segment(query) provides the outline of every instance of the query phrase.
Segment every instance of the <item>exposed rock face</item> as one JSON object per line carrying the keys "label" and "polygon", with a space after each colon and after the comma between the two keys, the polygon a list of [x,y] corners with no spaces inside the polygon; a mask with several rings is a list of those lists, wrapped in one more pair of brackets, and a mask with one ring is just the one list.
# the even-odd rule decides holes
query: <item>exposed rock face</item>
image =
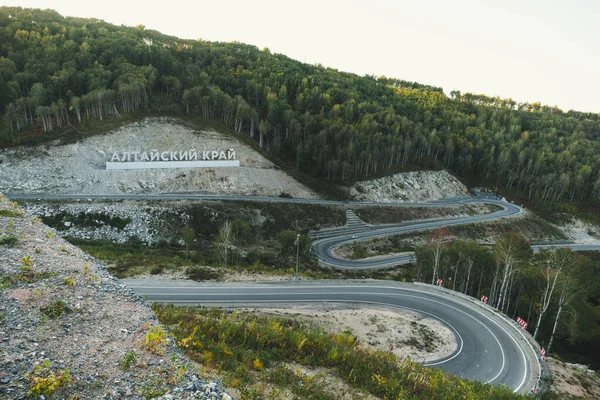
{"label": "exposed rock face", "polygon": [[380,202],[423,202],[442,199],[447,197],[464,196],[469,195],[467,188],[453,176],[445,170],[440,171],[419,171],[397,174],[373,180],[359,182],[350,188],[350,195],[359,201]]}
{"label": "exposed rock face", "polygon": [[[284,193],[300,198],[319,198],[316,194],[294,180],[250,147],[237,140],[233,136],[210,130],[197,131],[175,119],[163,117],[155,117],[125,126],[105,135],[93,136],[72,144],[60,145],[56,142],[33,147],[20,147],[0,151],[0,191],[7,193],[67,193],[100,194],[182,192],[200,192],[226,194],[278,196]],[[121,170],[105,170],[105,163],[111,159],[114,152],[132,151],[149,152],[154,149],[161,151],[186,151],[194,148],[197,152],[234,149],[241,167]]]}
{"label": "exposed rock face", "polygon": [[[125,220],[122,228],[113,226],[100,220],[93,221],[91,225],[83,226],[74,223],[64,222],[62,227],[57,227],[59,236],[86,239],[100,239],[112,241],[118,243],[124,243],[131,237],[139,238],[142,242],[150,244],[156,243],[164,229],[164,222],[159,216],[168,208],[154,203],[150,206],[144,201],[127,201],[107,203],[90,202],[83,200],[79,202],[53,202],[49,203],[29,202],[22,205],[23,210],[29,214],[44,218],[63,214],[71,216],[76,216],[81,213],[90,214],[99,214]],[[177,210],[174,205],[170,205],[170,210]]]}
{"label": "exposed rock face", "polygon": [[[98,261],[58,237],[55,231],[40,223],[38,219],[22,213],[15,204],[7,202],[0,194],[0,399],[24,399],[27,395],[46,394],[43,390],[47,385],[38,386],[39,392],[35,392],[36,385],[35,378],[52,379],[60,383],[51,393],[56,398],[100,399],[140,399],[158,396],[170,389],[169,399],[195,398],[216,399],[230,399],[216,384],[202,381],[194,373],[193,368],[168,334],[161,335],[159,329],[166,332],[144,300],[108,273]],[[151,342],[157,346],[153,349],[143,345],[151,334]]]}

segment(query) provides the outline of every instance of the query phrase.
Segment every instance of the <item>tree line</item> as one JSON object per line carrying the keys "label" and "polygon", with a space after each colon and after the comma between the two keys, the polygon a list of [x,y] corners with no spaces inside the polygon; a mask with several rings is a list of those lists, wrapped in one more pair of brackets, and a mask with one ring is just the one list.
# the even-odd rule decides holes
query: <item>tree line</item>
{"label": "tree line", "polygon": [[64,17],[53,11],[3,7],[0,11],[0,142],[5,146],[16,145],[32,135],[78,127],[87,120],[119,117],[121,113],[142,110],[177,115],[195,115],[222,121],[238,134],[249,135],[263,149],[309,173],[338,181],[354,181],[410,165],[443,167],[460,176],[475,176],[498,187],[515,189],[527,196],[549,200],[597,200],[600,193],[600,114],[562,110],[537,103],[518,103],[512,100],[453,91],[447,97],[441,88],[386,77],[360,76],[317,65],[308,65],[251,45],[178,39],[143,27],[116,26],[100,20]]}
{"label": "tree line", "polygon": [[521,318],[527,322],[527,328],[536,340],[545,347],[547,352],[570,353],[585,363],[599,367],[598,360],[588,356],[597,353],[600,348],[600,264],[596,253],[577,254],[566,248],[550,248],[534,253],[528,241],[521,234],[511,233],[505,235],[491,248],[482,246],[473,241],[455,241],[444,227],[432,232],[424,245],[416,249],[416,281],[437,284],[440,278],[444,287],[478,298],[487,297],[488,304],[503,312],[512,319]]}

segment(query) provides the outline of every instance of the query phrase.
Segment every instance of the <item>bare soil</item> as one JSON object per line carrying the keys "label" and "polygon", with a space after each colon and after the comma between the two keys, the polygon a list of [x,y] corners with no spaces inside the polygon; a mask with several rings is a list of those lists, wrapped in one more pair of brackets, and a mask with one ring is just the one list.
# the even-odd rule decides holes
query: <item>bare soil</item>
{"label": "bare soil", "polygon": [[357,337],[358,343],[379,350],[392,352],[398,357],[419,362],[432,361],[449,355],[456,349],[457,345],[455,338],[450,329],[437,320],[406,310],[377,307],[358,307],[349,305],[311,304],[289,308],[279,308],[241,309],[247,311],[286,318],[292,318],[312,326],[320,326],[330,333],[336,333],[348,331]]}
{"label": "bare soil", "polygon": [[588,244],[600,244],[600,228],[596,225],[574,218],[567,223],[561,225],[557,225],[557,228],[563,232],[567,238],[577,243]]}
{"label": "bare soil", "polygon": [[[119,194],[181,192],[202,192],[206,193],[275,196],[284,195],[303,198],[319,198],[316,193],[294,180],[267,159],[232,135],[209,129],[197,129],[176,118],[160,117],[150,117],[121,127],[103,135],[88,137],[75,143],[66,144],[56,141],[37,146],[21,146],[0,151],[0,191],[23,193],[86,193]],[[110,161],[114,152],[135,151],[148,153],[154,149],[160,151],[186,151],[193,148],[196,152],[234,149],[241,166],[235,167],[170,169],[106,170],[105,161]]]}
{"label": "bare soil", "polygon": [[572,365],[552,358],[547,358],[546,361],[552,372],[552,381],[550,385],[550,390],[558,394],[565,399],[600,399],[600,377],[597,372],[588,373],[588,371],[584,371],[576,368]]}

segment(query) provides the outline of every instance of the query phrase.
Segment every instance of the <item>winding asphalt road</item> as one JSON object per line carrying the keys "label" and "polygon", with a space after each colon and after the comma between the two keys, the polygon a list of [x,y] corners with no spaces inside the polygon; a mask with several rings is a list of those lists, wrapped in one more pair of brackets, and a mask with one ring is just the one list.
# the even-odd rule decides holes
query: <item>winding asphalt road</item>
{"label": "winding asphalt road", "polygon": [[[374,202],[339,201],[333,200],[311,199],[277,197],[261,196],[221,195],[194,193],[183,193],[147,194],[82,194],[78,193],[72,194],[35,194],[13,193],[4,193],[5,197],[11,200],[214,200],[260,202],[306,204],[331,205],[379,207],[401,206],[410,207],[426,207],[457,206],[474,199],[468,196],[451,198],[424,203],[388,202],[390,203]],[[479,199],[485,199],[485,196],[480,196]]]}
{"label": "winding asphalt road", "polygon": [[[501,206],[501,210],[489,214],[466,217],[442,219],[437,219],[433,221],[425,221],[404,226],[377,228],[362,233],[332,237],[318,240],[313,243],[313,250],[321,264],[340,269],[354,270],[383,268],[410,263],[413,259],[412,252],[368,259],[348,260],[336,256],[333,252],[336,247],[367,239],[442,227],[460,225],[511,217],[521,214],[524,210],[517,205],[504,201],[494,199],[484,195],[480,195],[476,198],[442,203],[425,203],[429,206],[454,206],[470,204],[491,204]],[[405,203],[401,206],[410,207],[421,207],[425,204]]]}
{"label": "winding asphalt road", "polygon": [[[438,289],[416,284],[392,285],[373,283],[350,283],[346,281],[322,283],[312,282],[277,284],[256,284],[248,285],[222,284],[206,286],[143,286],[132,282],[130,286],[151,301],[225,306],[320,302],[359,303],[412,310],[439,320],[453,331],[458,343],[456,350],[450,355],[425,365],[439,367],[452,374],[462,377],[494,384],[505,384],[516,392],[527,392],[533,387],[539,375],[536,351],[515,325],[467,299],[459,299],[458,295]],[[384,204],[262,197],[222,196],[191,194],[139,195],[25,195],[8,194],[9,199],[71,199],[216,200],[257,201],[355,206],[406,206],[419,207],[456,206],[466,204],[495,204],[501,207],[500,211],[485,215],[421,222],[403,226],[381,228],[362,233],[317,240],[312,246],[321,263],[332,267],[354,269],[380,268],[410,262],[412,254],[395,255],[363,260],[345,260],[333,255],[332,250],[337,246],[369,238],[447,226],[466,224],[515,216],[523,212],[522,208],[510,203],[483,196],[420,204],[412,203]],[[576,250],[597,250],[600,246],[560,244],[556,247],[570,247]],[[551,245],[533,247],[537,250]]]}
{"label": "winding asphalt road", "polygon": [[[521,207],[503,200],[498,200],[492,195],[481,193],[475,198],[467,197],[458,197],[424,203],[411,203],[401,202],[395,203],[340,201],[286,198],[262,196],[239,196],[192,193],[144,194],[30,194],[6,193],[6,198],[13,200],[191,200],[213,200],[290,203],[303,204],[334,205],[351,207],[424,207],[460,206],[468,204],[492,204],[502,207],[500,211],[488,214],[470,217],[439,219],[408,224],[404,226],[378,228],[374,226],[370,231],[356,234],[342,235],[324,239],[319,239],[313,242],[312,248],[320,264],[339,269],[355,270],[385,268],[410,263],[414,257],[412,252],[405,253],[360,260],[348,260],[335,256],[333,252],[336,247],[371,238],[412,232],[446,226],[463,225],[478,222],[495,220],[519,215],[524,211]],[[554,244],[533,246],[535,251],[549,247],[569,247],[575,251],[594,250],[600,250],[600,245],[561,244]]]}
{"label": "winding asphalt road", "polygon": [[135,291],[144,296],[150,301],[170,303],[227,306],[274,305],[312,303],[354,303],[404,309],[414,311],[438,320],[453,332],[457,341],[457,347],[450,355],[424,365],[440,368],[456,376],[497,385],[505,384],[516,392],[527,392],[537,380],[538,368],[535,352],[517,327],[491,313],[486,307],[447,293],[441,289],[417,284],[392,284],[369,282],[330,281],[268,284],[227,284],[192,286],[171,286],[168,282],[159,286],[142,286],[134,280],[129,282],[125,280]]}

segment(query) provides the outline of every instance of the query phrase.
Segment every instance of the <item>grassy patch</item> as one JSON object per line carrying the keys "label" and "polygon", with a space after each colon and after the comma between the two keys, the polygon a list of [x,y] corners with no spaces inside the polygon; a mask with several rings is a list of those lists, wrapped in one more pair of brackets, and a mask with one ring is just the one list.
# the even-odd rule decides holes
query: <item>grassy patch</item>
{"label": "grassy patch", "polygon": [[12,285],[13,281],[10,276],[6,274],[2,274],[0,277],[0,290],[9,288]]}
{"label": "grassy patch", "polygon": [[56,272],[52,271],[41,271],[35,272],[31,270],[21,270],[19,273],[13,276],[13,280],[19,282],[28,283],[32,283],[41,280],[56,276]]}
{"label": "grassy patch", "polygon": [[162,248],[158,247],[149,247],[144,245],[134,246],[119,244],[103,240],[89,240],[74,238],[65,238],[71,243],[79,247],[86,252],[96,258],[112,266],[108,268],[110,272],[119,278],[124,278],[147,272],[154,273],[160,273],[166,268],[174,268],[203,262],[203,259],[198,255],[194,253],[190,254],[190,260],[185,260],[185,251],[179,248],[175,249]]}
{"label": "grassy patch", "polygon": [[349,245],[342,246],[339,253],[344,255],[344,258],[351,259],[360,259],[368,257],[379,256],[395,253],[408,252],[415,250],[416,245],[424,243],[429,233],[428,231],[420,231],[418,232],[406,233],[383,237],[375,238],[353,243]]}
{"label": "grassy patch", "polygon": [[0,209],[0,216],[3,217],[21,217],[23,216],[23,212],[19,210],[12,210],[4,209]]}
{"label": "grassy patch", "polygon": [[[109,265],[109,271],[119,278],[125,278],[145,273],[156,275],[169,271],[184,271],[189,267],[191,274],[190,279],[194,279],[197,267],[198,279],[219,279],[227,272],[234,274],[240,272],[254,273],[261,275],[279,276],[284,275],[288,277],[295,272],[295,257],[283,257],[272,251],[262,247],[253,263],[249,263],[248,256],[242,264],[231,266],[222,266],[217,269],[206,268],[205,265],[216,265],[217,261],[212,257],[208,250],[204,252],[190,252],[189,259],[185,259],[185,250],[181,248],[167,248],[143,246],[133,247],[100,240],[88,240],[73,238],[66,238],[72,243],[91,255]],[[301,279],[385,279],[401,281],[410,281],[412,277],[412,271],[410,266],[405,266],[383,270],[363,271],[342,271],[320,266],[313,260],[304,260],[300,259],[299,272]]]}
{"label": "grassy patch", "polygon": [[18,237],[16,236],[11,235],[7,236],[1,236],[0,239],[0,245],[5,245],[9,247],[13,247],[18,241]]}
{"label": "grassy patch", "polygon": [[[249,224],[252,230],[251,234],[252,240],[258,236],[264,239],[277,239],[281,231],[290,230],[301,233],[307,233],[311,230],[315,230],[325,227],[344,225],[346,221],[345,212],[345,207],[321,205],[282,203],[273,203],[242,201],[230,201],[212,202],[208,201],[184,206],[184,212],[192,217],[188,223],[203,240],[213,240],[213,237],[226,220],[233,221],[237,220]],[[178,229],[183,225],[177,212],[173,214]]]}
{"label": "grassy patch", "polygon": [[[211,265],[218,265],[219,262],[212,247],[206,247],[201,251],[190,251],[188,259],[184,247],[167,248],[142,245],[134,247],[102,240],[89,240],[74,238],[66,238],[72,243],[91,255],[107,264],[110,272],[119,278],[125,278],[145,273],[159,274],[169,270],[179,270],[183,271],[183,267],[191,267]],[[289,274],[295,265],[295,259],[281,255],[276,250],[272,241],[261,241],[258,246],[248,245],[249,252],[244,257],[240,257],[235,266],[225,266],[220,268],[218,273],[219,277],[226,271],[233,273],[243,271],[265,274]],[[331,277],[325,274],[326,270],[319,268],[313,260],[301,257],[300,262],[300,270],[305,277],[318,278]],[[205,270],[198,275],[206,275]],[[218,279],[215,274],[213,279]]]}
{"label": "grassy patch", "polygon": [[70,310],[66,302],[61,299],[58,299],[44,307],[40,309],[42,313],[50,318],[54,319],[58,318],[62,315]]}
{"label": "grassy patch", "polygon": [[410,346],[419,350],[424,350],[429,353],[430,353],[436,350],[435,342],[439,341],[439,337],[436,332],[424,325],[416,323],[415,321],[411,321],[411,326],[414,334],[407,339],[402,342]]}
{"label": "grassy patch", "polygon": [[[462,381],[437,369],[426,368],[414,362],[401,360],[391,353],[367,349],[358,345],[356,338],[347,333],[329,334],[317,327],[308,328],[293,319],[266,318],[249,314],[226,313],[216,310],[200,310],[193,308],[177,308],[173,306],[154,305],[153,309],[162,323],[171,327],[171,331],[186,355],[208,367],[223,371],[226,383],[243,388],[260,381],[278,384],[295,392],[293,373],[280,367],[284,363],[296,363],[312,368],[328,368],[348,385],[381,398],[415,398],[424,399],[487,398],[518,399],[522,397],[505,388],[496,387],[477,382]],[[297,393],[302,398],[318,398],[319,388],[313,388],[317,392]]]}
{"label": "grassy patch", "polygon": [[137,356],[135,352],[133,351],[129,351],[125,352],[122,358],[119,363],[120,366],[123,371],[125,371],[135,364],[137,360]]}

